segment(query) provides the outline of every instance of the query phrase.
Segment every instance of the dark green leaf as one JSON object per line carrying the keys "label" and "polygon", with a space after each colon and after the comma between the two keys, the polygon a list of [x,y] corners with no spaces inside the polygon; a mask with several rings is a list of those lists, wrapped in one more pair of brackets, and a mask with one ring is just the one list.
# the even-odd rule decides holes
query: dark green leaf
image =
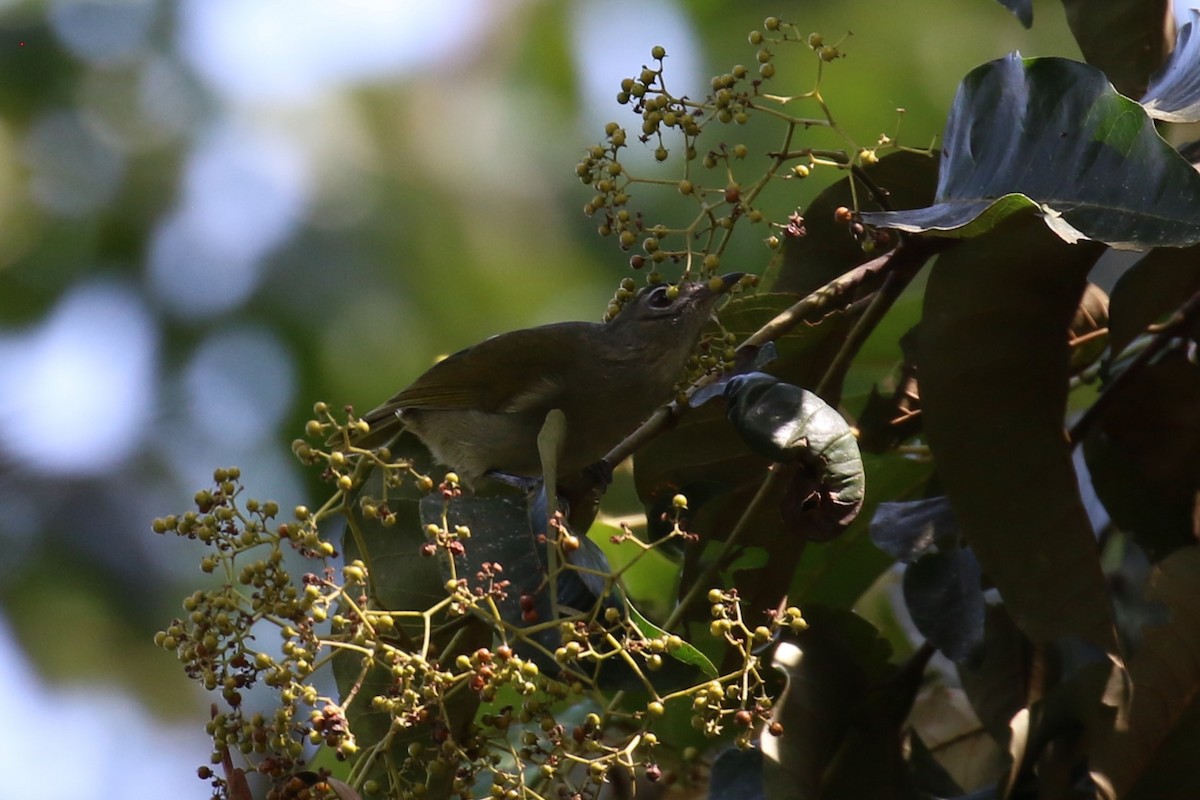
{"label": "dark green leaf", "polygon": [[935,647],[953,661],[964,661],[983,639],[985,605],[981,583],[980,566],[972,552],[964,548],[950,548],[942,551],[925,553],[906,568],[903,580],[903,590],[906,606],[919,632]]}
{"label": "dark green leaf", "polygon": [[1075,634],[1115,652],[1113,618],[1092,529],[1081,500],[1064,428],[1069,356],[1066,332],[1085,285],[1085,275],[1102,248],[1062,243],[1031,216],[1010,219],[994,233],[968,242],[944,254],[934,267],[927,288],[919,351],[925,426],[944,486],[963,534],[991,580],[1000,591],[1017,625],[1036,642]]}
{"label": "dark green leaf", "polygon": [[796,463],[801,466],[792,477],[783,500],[782,512],[786,523],[802,536],[820,541],[834,537],[852,522],[862,505],[865,479],[861,456],[853,433],[843,418],[817,395],[763,373],[752,373],[731,378],[726,389],[727,417],[753,451],[775,462]]}
{"label": "dark green leaf", "polygon": [[[715,678],[718,674],[717,669],[707,657],[692,645],[685,641],[679,648],[667,651],[675,660],[696,668],[707,678]],[[638,629],[649,639],[666,637],[667,632],[644,617],[632,603],[628,603],[627,608],[631,620]]]}
{"label": "dark green leaf", "polygon": [[902,502],[883,502],[877,507],[870,523],[870,536],[875,545],[896,559],[910,564],[926,552],[957,547],[959,532],[948,499],[942,496]]}
{"label": "dark green leaf", "polygon": [[1152,74],[1162,65],[1172,44],[1169,23],[1171,13],[1169,0],[1063,0],[1068,23],[1087,62],[1104,71],[1117,90],[1131,98],[1141,97]]}
{"label": "dark green leaf", "polygon": [[1009,216],[1024,209],[1040,209],[1046,224],[1067,242],[1087,238],[1118,247],[1182,246],[1200,241],[1200,215],[1194,198],[1200,195],[1200,176],[1157,132],[1142,106],[1116,93],[1099,69],[1061,58],[1022,59],[1015,54],[978,67],[964,78],[947,122],[935,205],[915,211],[864,213],[861,218],[868,224],[968,238],[989,231]]}

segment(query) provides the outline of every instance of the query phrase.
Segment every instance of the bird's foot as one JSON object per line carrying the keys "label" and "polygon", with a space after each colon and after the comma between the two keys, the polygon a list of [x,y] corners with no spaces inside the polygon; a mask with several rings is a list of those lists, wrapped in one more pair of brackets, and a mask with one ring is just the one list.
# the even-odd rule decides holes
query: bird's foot
{"label": "bird's foot", "polygon": [[603,458],[583,469],[583,474],[594,486],[606,489],[612,482],[614,468],[609,462]]}

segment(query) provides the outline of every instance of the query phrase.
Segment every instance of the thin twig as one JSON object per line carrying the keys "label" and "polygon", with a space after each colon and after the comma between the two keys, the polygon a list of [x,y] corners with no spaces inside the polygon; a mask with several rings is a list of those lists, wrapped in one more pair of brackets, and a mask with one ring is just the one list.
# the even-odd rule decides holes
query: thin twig
{"label": "thin twig", "polygon": [[766,476],[752,500],[746,507],[736,525],[724,542],[720,551],[695,581],[663,625],[664,630],[669,631],[682,620],[690,606],[701,596],[705,594],[713,587],[712,583],[726,560],[750,526],[750,521],[765,501],[777,482],[782,466],[775,464],[768,471]]}
{"label": "thin twig", "polygon": [[1091,406],[1084,412],[1070,429],[1069,440],[1073,448],[1081,443],[1119,394],[1125,390],[1134,380],[1168,345],[1173,338],[1200,318],[1200,291],[1197,291],[1159,328],[1148,345],[1138,353],[1130,364],[1115,376],[1111,383],[1106,387]]}

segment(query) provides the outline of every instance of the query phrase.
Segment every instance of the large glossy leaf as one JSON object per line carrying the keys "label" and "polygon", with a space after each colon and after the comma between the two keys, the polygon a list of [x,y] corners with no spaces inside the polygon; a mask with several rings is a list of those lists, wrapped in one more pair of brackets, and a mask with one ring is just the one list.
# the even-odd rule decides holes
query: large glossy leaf
{"label": "large glossy leaf", "polygon": [[1174,50],[1170,58],[1160,71],[1154,75],[1149,87],[1140,101],[1150,116],[1167,121],[1180,123],[1200,120],[1200,11],[1194,8],[1186,10],[1183,23],[1179,28]]}
{"label": "large glossy leaf", "polygon": [[1037,642],[1074,634],[1115,652],[1113,619],[1093,533],[1080,496],[1064,428],[1069,353],[1066,333],[1085,284],[1085,274],[1102,250],[1098,246],[1066,245],[1029,215],[1012,219],[992,234],[971,241],[943,255],[933,269],[927,289],[919,352],[926,429],[939,471],[961,529],[988,576],[1000,590],[1018,627]]}
{"label": "large glossy leaf", "polygon": [[[1200,693],[1200,548],[1195,546],[1177,551],[1162,562],[1150,578],[1150,595],[1170,609],[1171,621],[1147,631],[1141,647],[1128,664],[1133,690],[1129,709],[1117,719],[1091,762],[1093,776],[1107,797],[1125,797],[1143,779],[1156,779],[1149,771],[1156,756],[1166,743],[1174,727]],[[1189,748],[1194,754],[1200,745],[1197,726],[1192,725]]]}
{"label": "large glossy leaf", "polygon": [[1200,241],[1200,212],[1194,199],[1200,195],[1200,175],[1156,132],[1152,121],[1138,104],[1116,93],[1103,74],[1093,67],[1061,58],[1023,59],[1014,54],[976,68],[963,79],[947,122],[936,202],[926,209],[862,214],[865,223],[911,231],[970,238],[990,230],[1010,215],[1031,207],[1040,210],[1046,224],[1067,242],[1087,238],[1123,248],[1146,248],[1158,245],[1182,246]]}
{"label": "large glossy leaf", "polygon": [[1146,88],[1150,75],[1161,66],[1172,44],[1169,0],[1063,0],[1068,23],[1087,62],[1103,70],[1118,91],[1132,98],[1141,97]]}

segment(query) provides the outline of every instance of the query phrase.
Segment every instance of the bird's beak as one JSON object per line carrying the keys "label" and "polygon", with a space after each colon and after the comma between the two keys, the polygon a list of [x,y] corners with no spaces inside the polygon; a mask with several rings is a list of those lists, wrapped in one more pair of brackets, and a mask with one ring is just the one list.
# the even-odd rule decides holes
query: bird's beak
{"label": "bird's beak", "polygon": [[[717,294],[722,294],[726,293],[739,283],[746,273],[736,272],[724,275],[710,280],[710,290]],[[720,282],[720,288],[715,287],[714,283],[719,280]]]}
{"label": "bird's beak", "polygon": [[706,296],[715,297],[729,292],[737,285],[745,273],[738,272],[710,278],[706,283],[701,284],[701,289],[700,296]]}

